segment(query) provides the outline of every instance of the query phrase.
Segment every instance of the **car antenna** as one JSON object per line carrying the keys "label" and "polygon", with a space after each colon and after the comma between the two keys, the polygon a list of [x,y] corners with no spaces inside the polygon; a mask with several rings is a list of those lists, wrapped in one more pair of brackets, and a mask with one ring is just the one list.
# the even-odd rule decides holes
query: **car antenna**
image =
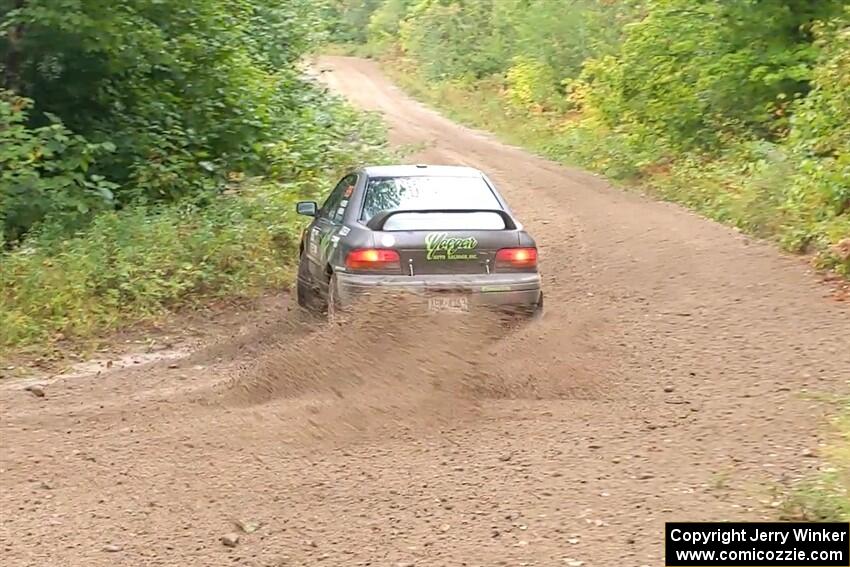
{"label": "car antenna", "polygon": [[416,167],[419,168],[427,168],[427,165],[425,164],[416,164]]}

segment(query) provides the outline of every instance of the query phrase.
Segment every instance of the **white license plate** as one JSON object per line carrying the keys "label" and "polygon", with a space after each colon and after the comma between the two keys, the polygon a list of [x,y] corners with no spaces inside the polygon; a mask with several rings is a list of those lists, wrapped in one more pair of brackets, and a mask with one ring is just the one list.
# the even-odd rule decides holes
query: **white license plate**
{"label": "white license plate", "polygon": [[449,296],[445,297],[429,297],[428,304],[429,311],[436,312],[469,312],[468,298],[461,296]]}

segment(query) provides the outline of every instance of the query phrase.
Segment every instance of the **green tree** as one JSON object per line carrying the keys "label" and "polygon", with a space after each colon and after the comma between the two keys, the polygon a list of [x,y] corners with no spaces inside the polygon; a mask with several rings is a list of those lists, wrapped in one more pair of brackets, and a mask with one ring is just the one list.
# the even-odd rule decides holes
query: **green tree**
{"label": "green tree", "polygon": [[370,17],[368,29],[368,40],[373,43],[381,45],[397,42],[402,23],[410,9],[419,0],[386,0]]}
{"label": "green tree", "polygon": [[329,26],[331,36],[335,41],[357,43],[365,43],[368,38],[369,23],[373,13],[381,7],[384,0],[331,0],[324,13]]}
{"label": "green tree", "polygon": [[400,45],[405,51],[418,60],[427,76],[432,79],[469,77],[478,78],[506,70],[510,56],[512,32],[511,21],[502,17],[510,6],[497,0],[420,0],[409,9],[407,17],[400,27]]}
{"label": "green tree", "polygon": [[818,53],[807,30],[816,16],[827,16],[837,12],[840,2],[820,2],[815,13],[809,3],[783,0],[742,0],[720,3],[703,3],[690,0],[649,0],[646,5],[646,17],[626,27],[624,41],[619,53],[588,63],[585,78],[590,83],[589,102],[613,125],[625,122],[643,130],[647,135],[678,147],[716,147],[728,136],[754,135],[775,138],[782,135],[785,123],[777,109],[780,102],[806,93]]}
{"label": "green tree", "polygon": [[[0,59],[4,89],[33,102],[24,125],[36,140],[43,136],[42,128],[60,124],[85,144],[114,148],[86,161],[87,173],[114,185],[114,204],[125,205],[139,201],[173,201],[206,195],[225,186],[227,177],[234,172],[250,175],[268,174],[272,162],[278,175],[286,175],[279,165],[299,161],[282,159],[280,139],[286,135],[303,147],[287,147],[292,156],[320,142],[323,130],[314,130],[309,122],[323,115],[309,111],[326,105],[325,98],[301,78],[297,62],[325,36],[321,18],[323,5],[312,0],[131,0],[0,0]],[[38,221],[31,211],[23,215],[11,210],[3,216]],[[298,132],[309,130],[316,136],[308,140]],[[27,228],[18,221],[16,232]],[[294,166],[302,169],[316,164],[301,164]]]}
{"label": "green tree", "polygon": [[27,111],[32,101],[18,97],[7,91],[0,90],[0,230],[0,254],[5,245],[17,242],[31,226],[47,216],[59,217],[65,226],[80,226],[95,212],[111,208],[115,186],[100,176],[91,174],[89,170],[96,157],[115,149],[111,144],[98,145],[89,143],[80,136],[72,134],[56,117],[49,117],[51,123],[35,128],[29,128]]}

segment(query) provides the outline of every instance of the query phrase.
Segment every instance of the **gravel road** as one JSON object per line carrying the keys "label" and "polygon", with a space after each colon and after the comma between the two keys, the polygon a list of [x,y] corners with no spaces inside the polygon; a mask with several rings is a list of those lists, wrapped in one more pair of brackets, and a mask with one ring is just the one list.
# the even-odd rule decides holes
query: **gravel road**
{"label": "gravel road", "polygon": [[386,80],[373,62],[332,56],[321,60],[324,81],[360,106],[384,113],[396,144],[424,144],[414,161],[471,165],[488,171],[540,244],[548,310],[542,320],[506,335],[487,320],[432,319],[405,314],[404,306],[382,306],[385,318],[359,314],[340,326],[319,325],[282,308],[252,311],[224,338],[186,356],[41,381],[43,398],[13,379],[0,382],[0,549],[3,566],[467,566],[662,566],[663,522],[675,520],[752,520],[777,517],[775,490],[817,469],[830,406],[824,398],[847,389],[850,372],[850,310],[832,299],[802,261],[676,207],[614,189],[594,176],[545,161],[453,123],[409,100]]}

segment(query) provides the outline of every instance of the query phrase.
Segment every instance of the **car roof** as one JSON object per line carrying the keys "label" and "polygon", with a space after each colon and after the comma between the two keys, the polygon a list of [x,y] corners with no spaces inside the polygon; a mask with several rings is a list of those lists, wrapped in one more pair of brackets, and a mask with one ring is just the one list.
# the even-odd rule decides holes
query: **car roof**
{"label": "car roof", "polygon": [[479,178],[483,177],[483,173],[475,168],[464,166],[455,166],[437,165],[420,164],[416,165],[397,165],[369,166],[361,169],[369,177],[402,177],[425,176],[462,177]]}

